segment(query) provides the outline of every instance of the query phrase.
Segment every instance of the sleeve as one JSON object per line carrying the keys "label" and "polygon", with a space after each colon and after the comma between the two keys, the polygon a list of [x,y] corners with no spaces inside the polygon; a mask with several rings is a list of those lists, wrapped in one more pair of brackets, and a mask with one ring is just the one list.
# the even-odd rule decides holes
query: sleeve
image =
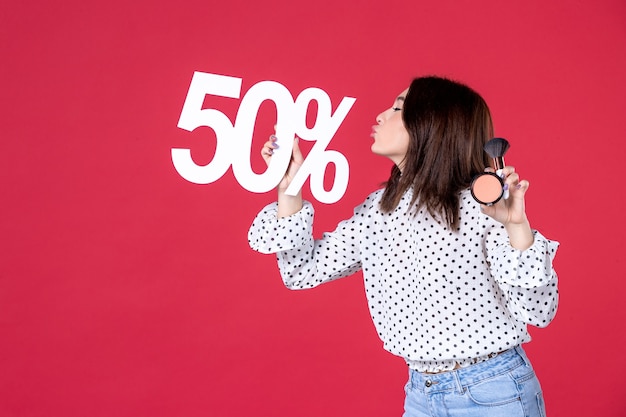
{"label": "sleeve", "polygon": [[255,218],[248,232],[248,239],[251,248],[265,254],[276,253],[278,265],[284,284],[291,289],[303,289],[312,288],[324,283],[353,274],[361,269],[359,242],[361,223],[360,218],[366,215],[367,208],[364,204],[356,208],[352,218],[342,221],[333,232],[323,234],[322,239],[314,240],[312,235],[314,211],[312,204],[305,201],[300,211],[288,217],[277,218],[277,203],[273,203],[265,207]]}
{"label": "sleeve", "polygon": [[555,316],[558,304],[557,275],[553,267],[553,262],[559,243],[546,238],[537,231],[533,231],[534,235],[534,242],[531,247],[523,251],[511,247],[503,227],[493,228],[488,234],[486,242],[487,258],[491,274],[503,292],[507,303],[507,307],[514,317],[519,321],[539,327],[546,327]]}

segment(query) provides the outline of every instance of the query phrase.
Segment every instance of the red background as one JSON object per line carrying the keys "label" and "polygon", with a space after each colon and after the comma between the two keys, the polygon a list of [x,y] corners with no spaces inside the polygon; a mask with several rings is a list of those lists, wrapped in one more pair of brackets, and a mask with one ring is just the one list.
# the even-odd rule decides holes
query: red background
{"label": "red background", "polygon": [[[527,348],[542,382],[549,416],[623,416],[626,412],[624,393],[624,250],[623,179],[626,52],[626,4],[622,0],[530,2],[421,1],[385,2],[320,0],[301,4],[288,1],[98,1],[3,1],[0,11],[1,168],[3,197],[0,212],[0,417],[9,416],[392,416],[401,414],[406,370],[403,361],[383,351],[368,315],[360,274],[310,291],[290,292],[283,287],[273,258],[249,250],[246,232],[257,210],[274,199],[274,193],[252,194],[240,187],[230,171],[216,183],[198,186],[182,179],[172,167],[170,148],[190,147],[198,163],[209,163],[216,141],[208,127],[190,133],[175,127],[194,70],[243,77],[242,95],[259,80],[276,80],[295,95],[309,86],[323,88],[336,106],[344,95],[358,98],[330,145],[350,160],[350,182],[345,197],[334,205],[317,204],[316,233],[331,228],[386,177],[391,163],[369,153],[373,120],[416,75],[439,74],[464,81],[479,91],[491,105],[497,135],[508,137],[513,146],[506,159],[531,181],[528,209],[533,226],[562,243],[555,263],[560,276],[561,305],[555,321],[546,329],[531,331],[535,339]],[[255,130],[255,150],[271,133],[275,109],[263,104]],[[233,120],[239,101],[225,99],[214,103]]]}

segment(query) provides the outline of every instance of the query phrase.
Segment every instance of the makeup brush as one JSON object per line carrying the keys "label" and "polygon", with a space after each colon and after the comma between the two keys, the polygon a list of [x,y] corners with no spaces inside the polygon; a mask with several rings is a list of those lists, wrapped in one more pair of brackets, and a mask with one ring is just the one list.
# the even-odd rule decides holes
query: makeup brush
{"label": "makeup brush", "polygon": [[[503,138],[493,138],[487,142],[484,146],[484,150],[493,158],[494,163],[494,167],[497,175],[504,179],[503,176],[502,171],[505,165],[504,162],[504,155],[508,150],[510,146],[509,142]],[[507,199],[509,195],[509,190],[505,188],[503,198]]]}

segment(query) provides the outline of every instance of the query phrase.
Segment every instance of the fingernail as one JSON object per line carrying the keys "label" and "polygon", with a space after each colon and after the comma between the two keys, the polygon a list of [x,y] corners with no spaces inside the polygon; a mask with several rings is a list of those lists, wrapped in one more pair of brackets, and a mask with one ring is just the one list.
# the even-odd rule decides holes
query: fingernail
{"label": "fingernail", "polygon": [[522,185],[520,184],[518,184],[514,187],[519,190],[520,188],[521,190]]}
{"label": "fingernail", "polygon": [[276,142],[273,142],[272,145],[272,147],[276,149],[280,147],[279,146]]}
{"label": "fingernail", "polygon": [[270,135],[269,139],[271,140],[269,141],[276,141],[277,139],[278,138],[274,135]]}
{"label": "fingernail", "polygon": [[503,190],[506,191],[509,189],[509,184],[507,183],[505,183],[503,187]]}

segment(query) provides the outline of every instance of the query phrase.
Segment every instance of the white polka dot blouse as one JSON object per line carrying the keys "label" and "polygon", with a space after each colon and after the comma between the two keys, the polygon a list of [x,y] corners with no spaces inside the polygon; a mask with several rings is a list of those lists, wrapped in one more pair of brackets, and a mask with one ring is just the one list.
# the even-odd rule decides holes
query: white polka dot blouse
{"label": "white polka dot blouse", "polygon": [[534,243],[528,250],[520,251],[511,247],[504,226],[480,212],[479,206],[466,190],[460,195],[460,229],[454,232],[423,209],[416,213],[410,206],[412,191],[407,192],[396,209],[390,213],[383,213],[378,206],[383,190],[377,190],[355,209],[352,217],[341,222],[333,232],[324,233],[321,239],[313,240],[313,206],[305,201],[302,210],[288,217],[277,219],[277,203],[266,206],[255,218],[248,233],[249,244],[254,250],[264,253],[276,253],[280,272],[286,286],[291,289],[305,289],[362,271],[369,308],[373,322],[386,350],[405,359],[411,368],[421,372],[435,372],[476,363],[530,340],[526,325],[546,327],[555,315],[558,302],[557,276],[551,264],[559,244],[534,231]]}

